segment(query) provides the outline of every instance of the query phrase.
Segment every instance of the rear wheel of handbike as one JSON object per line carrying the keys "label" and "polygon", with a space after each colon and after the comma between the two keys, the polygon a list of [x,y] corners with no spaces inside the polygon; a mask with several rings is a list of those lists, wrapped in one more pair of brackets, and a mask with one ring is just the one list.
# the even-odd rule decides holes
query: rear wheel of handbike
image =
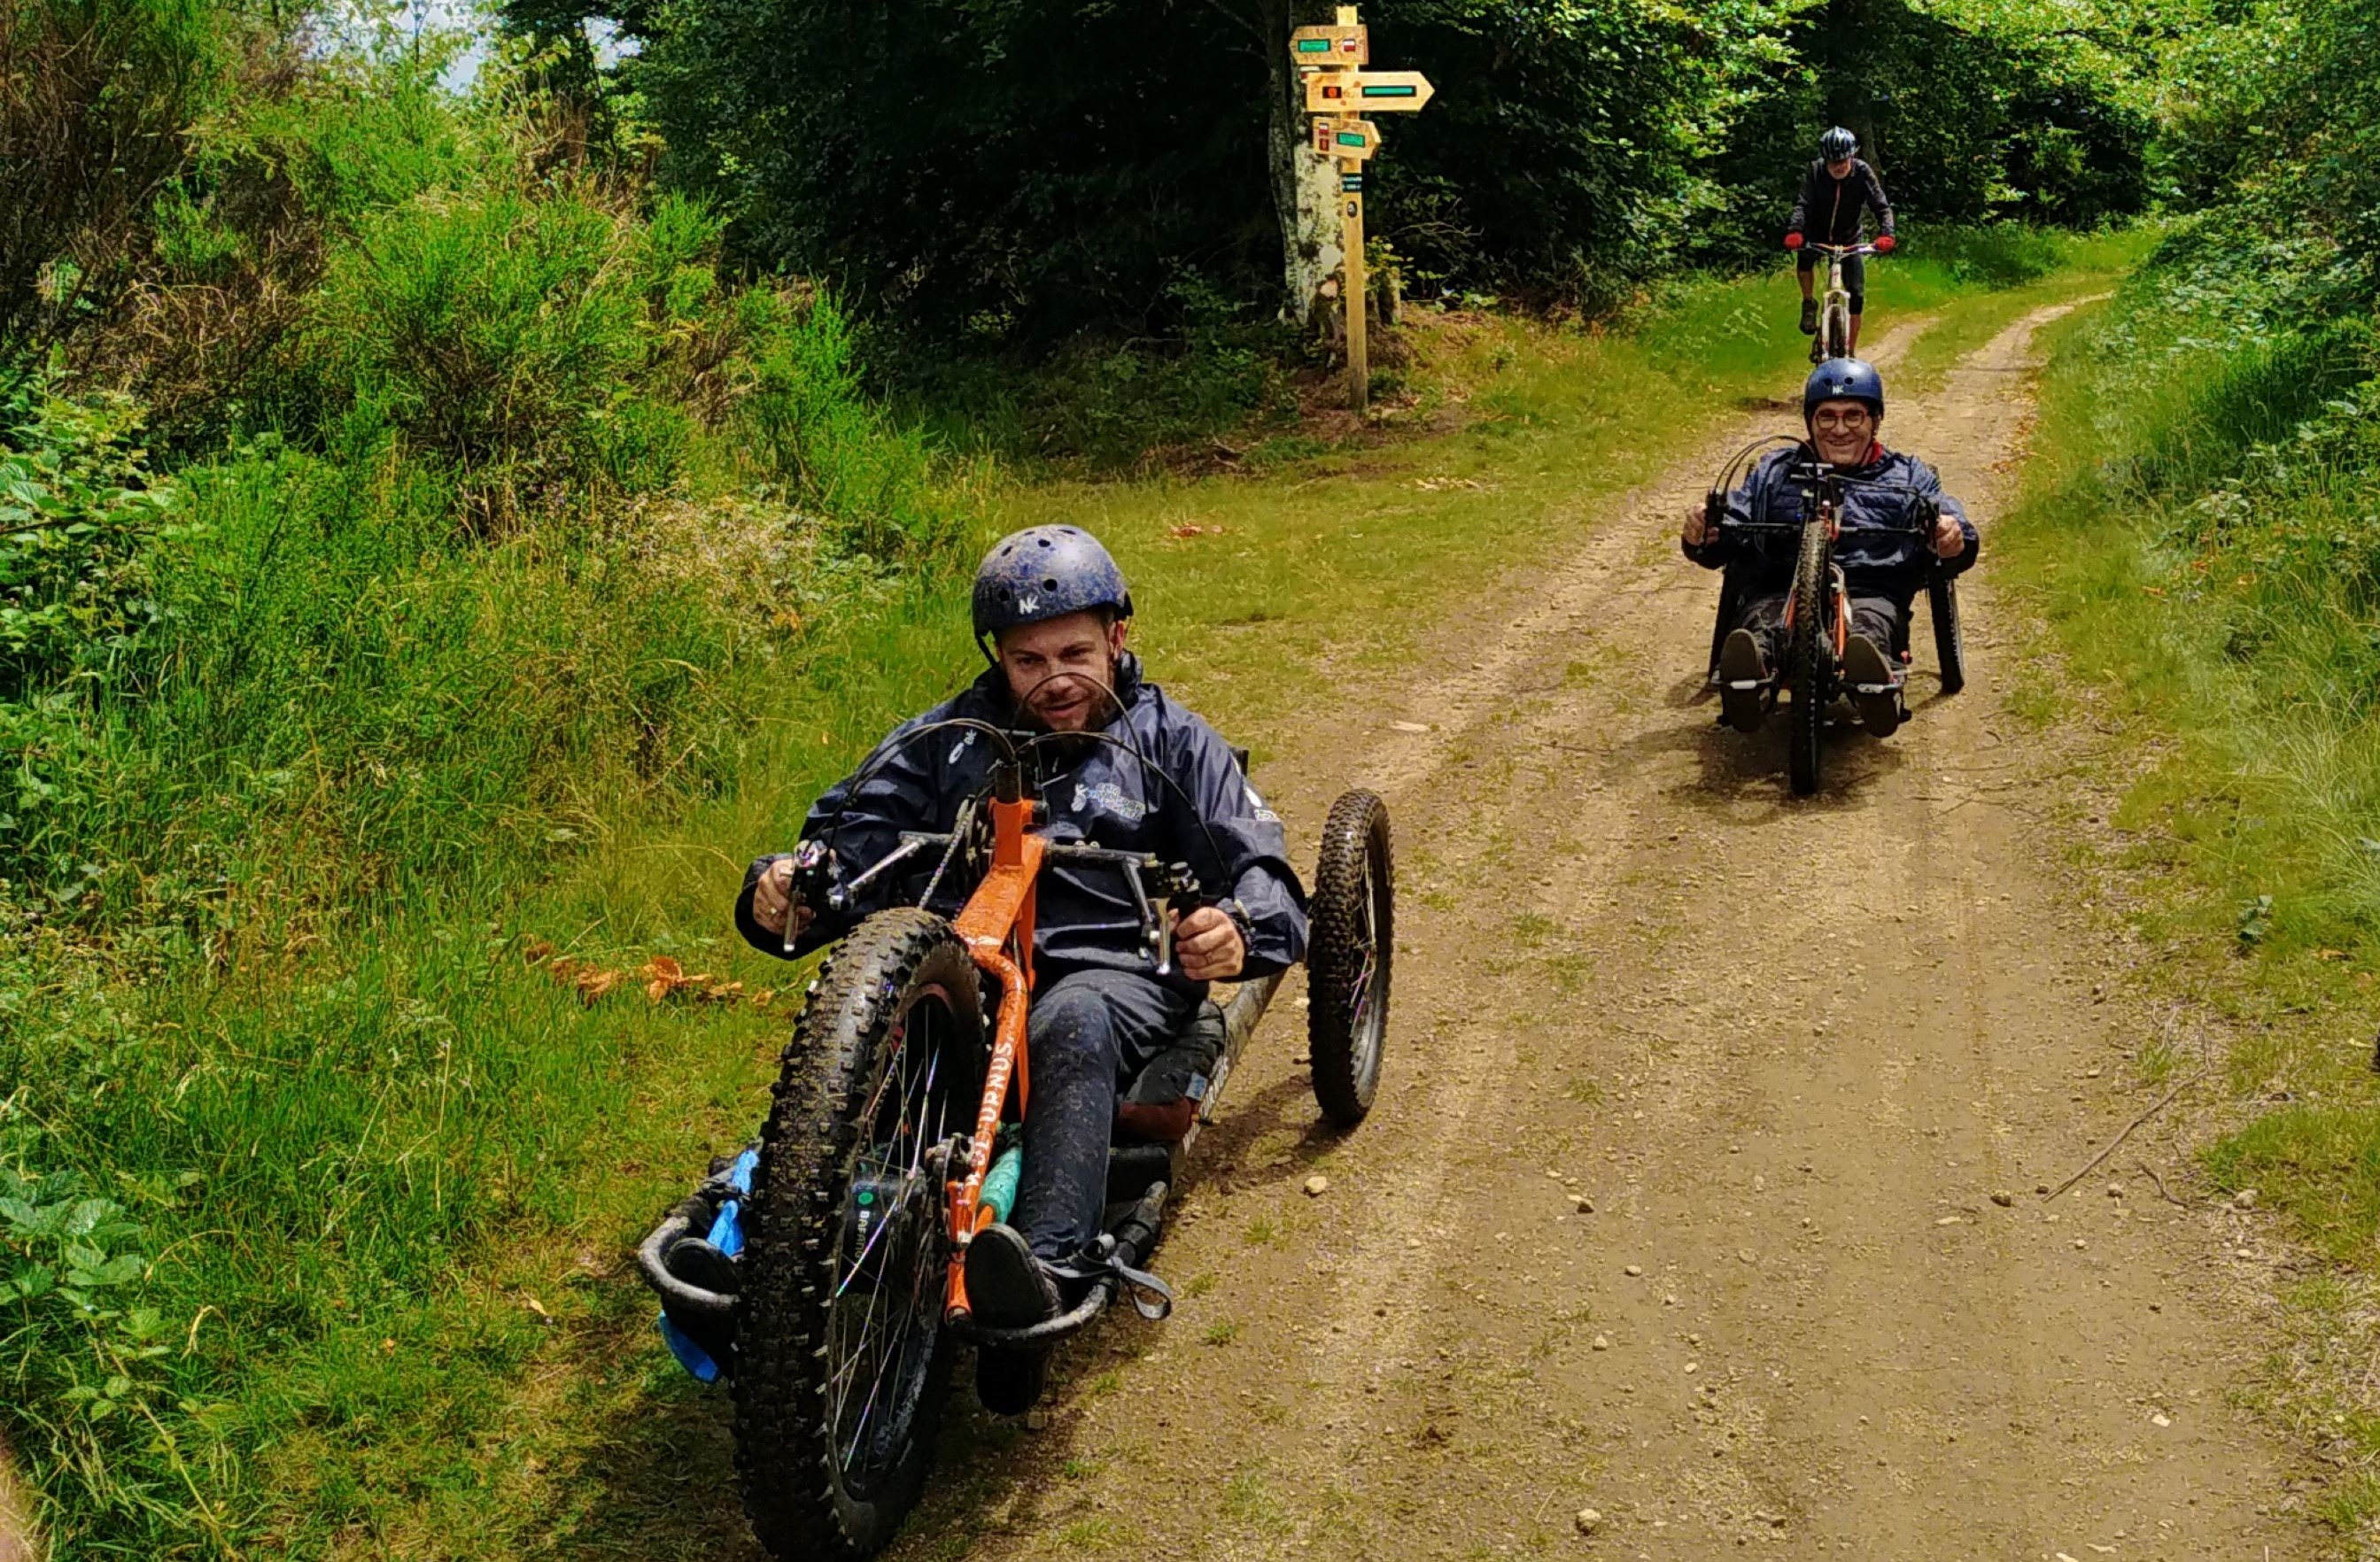
{"label": "rear wheel of handbike", "polygon": [[1943,695],[1956,694],[1963,687],[1966,678],[1963,659],[1963,644],[1955,579],[1946,575],[1937,575],[1928,581],[1928,607],[1937,655],[1940,688]]}
{"label": "rear wheel of handbike", "polygon": [[1828,615],[1829,546],[1826,527],[1814,520],[1803,528],[1792,598],[1792,628],[1787,653],[1786,672],[1791,692],[1788,729],[1789,776],[1792,792],[1805,796],[1817,791],[1820,781],[1824,704],[1831,693],[1832,650]]}
{"label": "rear wheel of handbike", "polygon": [[921,1492],[932,1458],[955,1345],[941,1327],[947,1258],[941,1179],[928,1153],[973,1122],[984,1059],[984,1030],[978,970],[947,922],[920,911],[896,910],[872,917],[846,938],[823,970],[785,1050],[756,1172],[737,1330],[735,1388],[736,1458],[745,1506],[760,1543],[777,1557],[865,1558],[890,1542]]}
{"label": "rear wheel of handbike", "polygon": [[1382,800],[1368,791],[1345,793],[1334,805],[1326,822],[1309,915],[1308,1022],[1313,1089],[1324,1115],[1342,1128],[1358,1123],[1370,1110],[1379,1078],[1389,1006],[1394,939],[1393,858],[1388,811]]}

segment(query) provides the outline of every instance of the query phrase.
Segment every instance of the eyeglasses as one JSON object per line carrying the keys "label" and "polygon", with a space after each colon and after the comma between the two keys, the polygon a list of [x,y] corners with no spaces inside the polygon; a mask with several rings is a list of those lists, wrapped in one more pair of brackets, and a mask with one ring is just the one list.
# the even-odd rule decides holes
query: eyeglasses
{"label": "eyeglasses", "polygon": [[1815,428],[1826,430],[1852,432],[1864,430],[1872,424],[1872,415],[1864,408],[1840,411],[1819,411],[1813,416],[1813,423]]}

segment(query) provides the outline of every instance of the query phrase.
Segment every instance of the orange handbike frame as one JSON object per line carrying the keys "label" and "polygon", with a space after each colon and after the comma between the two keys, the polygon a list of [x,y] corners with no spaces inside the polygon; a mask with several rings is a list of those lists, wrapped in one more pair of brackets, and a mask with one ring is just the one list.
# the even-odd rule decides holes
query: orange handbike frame
{"label": "orange handbike frame", "polygon": [[980,1199],[1012,1082],[1021,1116],[1029,1093],[1027,1032],[1038,878],[1048,845],[1031,829],[1036,806],[1030,797],[991,801],[992,854],[989,870],[955,919],[955,928],[978,968],[1001,985],[993,1040],[964,1178],[945,1181],[951,1253],[946,1287],[945,1314],[955,1323],[970,1314],[964,1277],[965,1250],[975,1233],[991,1221],[992,1212]]}

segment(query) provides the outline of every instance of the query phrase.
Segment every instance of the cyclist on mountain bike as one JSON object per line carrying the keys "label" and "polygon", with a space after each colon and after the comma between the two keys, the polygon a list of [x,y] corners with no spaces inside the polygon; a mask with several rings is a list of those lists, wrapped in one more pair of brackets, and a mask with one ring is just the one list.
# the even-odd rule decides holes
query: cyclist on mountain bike
{"label": "cyclist on mountain bike", "polygon": [[[1768,454],[1725,501],[1729,519],[1791,524],[1800,516],[1803,496],[1791,469],[1815,459],[1846,478],[1833,558],[1842,571],[1852,625],[1842,669],[1849,684],[1879,691],[1856,697],[1863,723],[1876,737],[1890,736],[1901,719],[1888,662],[1925,575],[1925,548],[1955,574],[1973,566],[1979,549],[1979,536],[1959,502],[1943,492],[1937,474],[1919,458],[1886,450],[1877,438],[1886,403],[1878,371],[1861,359],[1833,359],[1809,375],[1803,394],[1806,442]],[[1796,543],[1785,533],[1726,533],[1700,499],[1686,513],[1680,539],[1687,559],[1712,570],[1738,563],[1742,588],[1734,623],[1721,648],[1719,666],[1723,716],[1738,732],[1755,732],[1763,720],[1759,688],[1785,656],[1785,608],[1795,571]],[[1926,537],[1912,533],[1929,503],[1939,510]]]}
{"label": "cyclist on mountain bike", "polygon": [[[1821,158],[1810,165],[1787,225],[1784,247],[1797,253],[1797,276],[1803,298],[1800,328],[1804,334],[1815,334],[1818,327],[1818,304],[1813,293],[1816,256],[1804,247],[1806,242],[1843,246],[1860,243],[1864,210],[1874,211],[1879,230],[1874,248],[1881,254],[1895,248],[1894,218],[1888,200],[1874,169],[1857,155],[1858,140],[1851,130],[1837,126],[1825,131],[1820,140]],[[1856,357],[1864,303],[1864,270],[1863,256],[1852,255],[1842,259],[1842,277],[1849,298],[1849,355]]]}
{"label": "cyclist on mountain bike", "polygon": [[[1154,1075],[1183,1096],[1191,1071],[1165,1066],[1215,980],[1255,979],[1299,963],[1306,947],[1305,893],[1287,858],[1283,829],[1217,731],[1147,681],[1125,644],[1133,605],[1123,574],[1091,534],[1071,526],[1037,526],[996,543],[977,572],[972,603],[975,636],[992,663],[967,689],[892,733],[859,770],[824,793],[809,810],[802,839],[833,844],[832,881],[846,885],[892,854],[905,831],[951,832],[962,804],[986,791],[995,747],[972,731],[906,743],[903,735],[926,722],[971,718],[1007,730],[1086,733],[1081,743],[1042,745],[1035,790],[1050,812],[1047,836],[1188,863],[1218,900],[1182,915],[1174,930],[1174,968],[1156,971],[1137,907],[1119,870],[1099,864],[1048,864],[1038,888],[1023,1172],[1011,1226],[996,1224],[975,1235],[965,1253],[965,1286],[978,1320],[993,1328],[1020,1328],[1056,1315],[1095,1277],[1086,1255],[1100,1228],[1113,1128],[1168,1142],[1181,1139],[1196,1103],[1148,1098]],[[828,944],[882,906],[918,903],[953,916],[974,886],[939,873],[932,853],[873,880],[839,910],[795,902],[793,857],[767,855],[751,864],[735,910],[737,927],[758,949],[789,958]],[[1034,1380],[985,1393],[993,1409],[1022,1410],[1039,1390]]]}

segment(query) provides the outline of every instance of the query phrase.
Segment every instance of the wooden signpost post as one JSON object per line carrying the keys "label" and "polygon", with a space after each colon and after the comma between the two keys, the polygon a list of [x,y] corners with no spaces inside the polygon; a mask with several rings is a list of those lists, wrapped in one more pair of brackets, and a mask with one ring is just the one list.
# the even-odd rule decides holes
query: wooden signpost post
{"label": "wooden signpost post", "polygon": [[1417,71],[1369,71],[1368,38],[1354,6],[1340,6],[1335,25],[1297,28],[1293,33],[1289,52],[1303,73],[1306,111],[1315,115],[1313,153],[1337,161],[1340,177],[1343,260],[1343,302],[1353,408],[1362,412],[1368,401],[1368,377],[1363,199],[1364,166],[1379,148],[1379,129],[1363,115],[1382,112],[1417,112],[1432,95],[1433,86]]}

